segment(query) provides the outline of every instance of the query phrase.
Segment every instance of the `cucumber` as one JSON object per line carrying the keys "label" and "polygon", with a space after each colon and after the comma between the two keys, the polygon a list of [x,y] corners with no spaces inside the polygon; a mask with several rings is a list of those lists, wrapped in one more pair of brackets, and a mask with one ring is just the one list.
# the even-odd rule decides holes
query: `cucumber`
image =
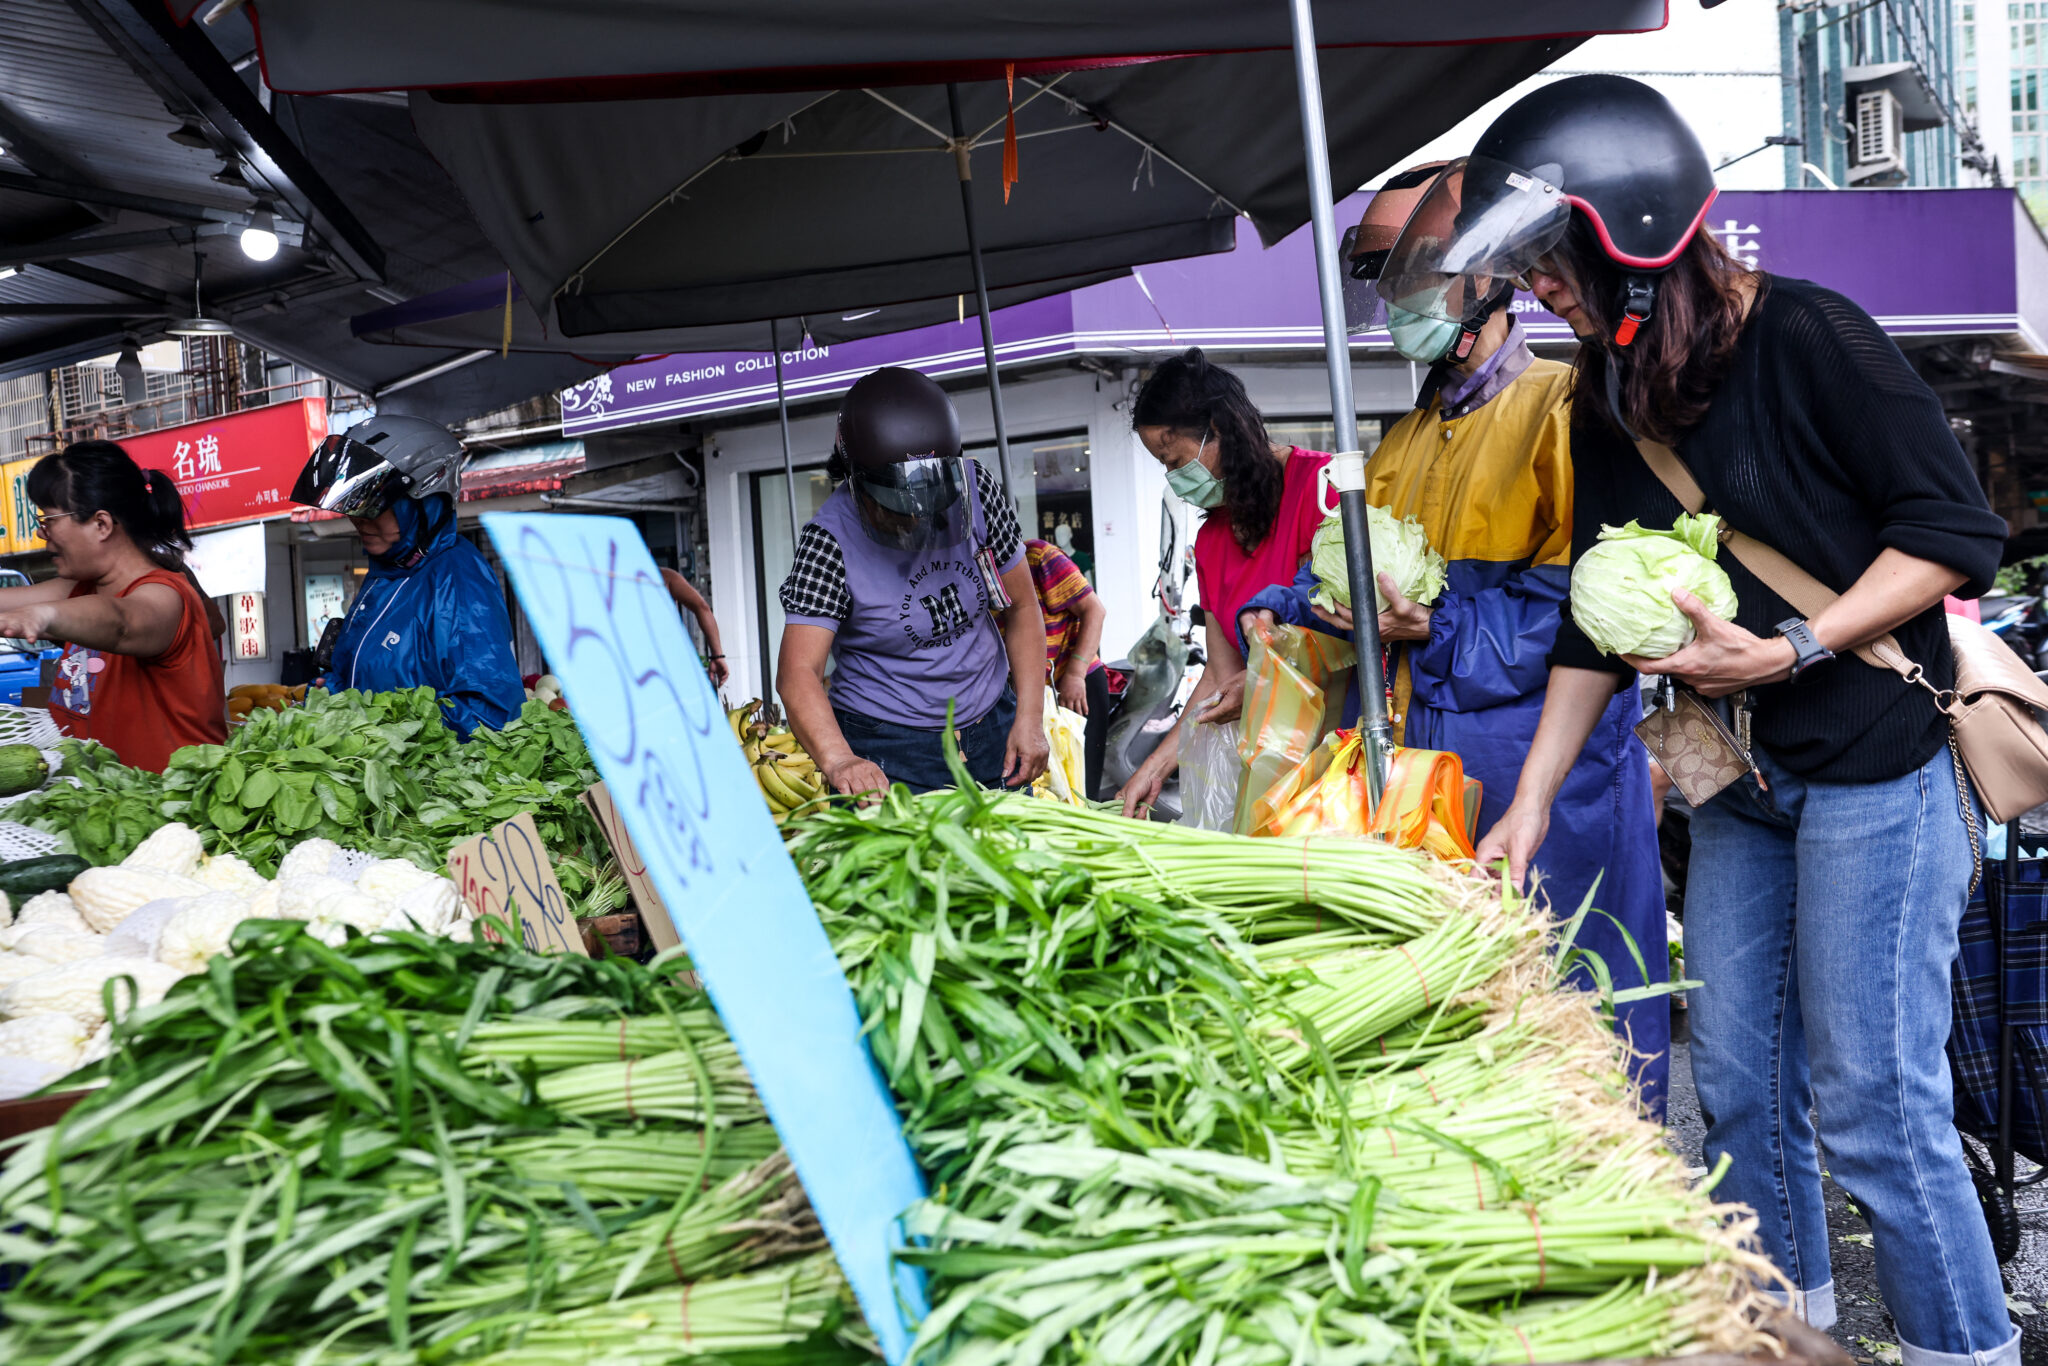
{"label": "cucumber", "polygon": [[0,863],[0,892],[17,901],[48,891],[61,891],[83,872],[93,866],[85,859],[72,855],[50,855]]}

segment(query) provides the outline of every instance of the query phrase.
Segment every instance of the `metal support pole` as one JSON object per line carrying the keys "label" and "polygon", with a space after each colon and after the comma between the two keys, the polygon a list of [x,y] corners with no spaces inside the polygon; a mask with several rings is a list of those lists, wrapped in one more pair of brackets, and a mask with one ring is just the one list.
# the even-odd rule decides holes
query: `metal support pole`
{"label": "metal support pole", "polygon": [[801,526],[796,499],[792,444],[787,403],[778,322],[770,321],[771,342],[775,363],[777,409],[785,472],[788,508],[791,528],[793,557],[800,538]]}
{"label": "metal support pole", "polygon": [[2018,885],[2020,861],[2018,852],[2020,825],[2017,816],[2007,824],[2005,857],[2002,864],[2003,888],[1986,890],[1992,921],[1999,996],[1998,1083],[1998,1113],[1996,1117],[1996,1144],[1992,1152],[1995,1184],[2010,1198],[2014,1190],[2013,1105],[2014,1067],[2014,1041],[2010,1003],[2006,1000],[2007,924],[2007,900]]}
{"label": "metal support pole", "polygon": [[1334,217],[1334,201],[1310,0],[1290,0],[1295,60],[1333,420],[1340,452],[1332,466],[1332,483],[1339,491],[1353,610],[1361,704],[1360,727],[1368,761],[1368,796],[1376,806],[1384,790],[1393,745],[1385,698],[1385,682],[1364,491],[1364,457],[1360,451]]}
{"label": "metal support pole", "polygon": [[947,93],[966,232],[979,313],[987,378],[1002,485],[1006,493],[1011,493],[1012,484],[1005,415],[996,357],[985,267],[980,248],[972,192],[970,152],[964,130],[957,83],[947,83]]}

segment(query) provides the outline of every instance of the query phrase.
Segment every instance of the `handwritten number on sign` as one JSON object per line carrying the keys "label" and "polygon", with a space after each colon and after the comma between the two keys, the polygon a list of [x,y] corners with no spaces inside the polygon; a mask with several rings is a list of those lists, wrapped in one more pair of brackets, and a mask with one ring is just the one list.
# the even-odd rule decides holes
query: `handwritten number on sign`
{"label": "handwritten number on sign", "polygon": [[[715,876],[717,856],[704,833],[710,818],[710,785],[702,764],[701,747],[715,740],[716,699],[694,658],[681,653],[670,659],[656,646],[674,621],[657,622],[654,612],[674,613],[664,588],[644,571],[621,574],[620,541],[559,547],[541,529],[525,525],[518,531],[517,554],[530,564],[547,567],[529,580],[535,601],[527,609],[565,625],[564,663],[578,673],[578,707],[625,720],[624,727],[600,729],[589,737],[592,747],[631,771],[633,781],[611,783],[614,802],[646,818],[652,841],[667,847],[669,867],[692,878]],[[572,580],[594,580],[600,587],[595,595],[575,592]],[[671,744],[677,719],[689,734],[691,743]],[[641,840],[643,856],[655,857],[649,840]],[[695,678],[678,671],[695,667]]]}
{"label": "handwritten number on sign", "polygon": [[544,854],[526,830],[516,825],[502,826],[487,843],[507,865],[507,882],[516,885],[522,909],[521,924],[531,948],[537,945],[537,931],[528,916],[538,917],[552,929],[555,937],[574,936],[576,929],[558,887],[543,875]]}
{"label": "handwritten number on sign", "polygon": [[493,835],[485,835],[478,843],[477,856],[483,875],[508,891],[508,901],[516,902],[520,909],[515,914],[524,947],[530,951],[538,949],[540,943],[536,928],[529,920],[529,911],[533,904],[533,897],[518,895],[524,888],[510,869],[505,848]]}

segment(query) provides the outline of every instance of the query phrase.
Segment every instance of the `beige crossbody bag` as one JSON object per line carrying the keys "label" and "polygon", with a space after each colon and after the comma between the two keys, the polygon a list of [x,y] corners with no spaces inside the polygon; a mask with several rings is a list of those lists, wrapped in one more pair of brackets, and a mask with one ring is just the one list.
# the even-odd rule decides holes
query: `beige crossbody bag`
{"label": "beige crossbody bag", "polygon": [[[1908,682],[1926,689],[1950,724],[1949,745],[1961,781],[1966,773],[1987,813],[2001,823],[2048,801],[2048,735],[2037,712],[2048,710],[2048,688],[2001,639],[1978,623],[1949,613],[1946,617],[1955,661],[1955,687],[1945,691],[1934,687],[1888,632],[1853,652],[1869,666],[1892,669]],[[1756,577],[1807,618],[1817,615],[1839,596],[1780,553],[1722,521],[1720,541]],[[1691,514],[1705,507],[1705,495],[1683,463],[1668,446],[1638,439],[1637,447],[1648,466]]]}

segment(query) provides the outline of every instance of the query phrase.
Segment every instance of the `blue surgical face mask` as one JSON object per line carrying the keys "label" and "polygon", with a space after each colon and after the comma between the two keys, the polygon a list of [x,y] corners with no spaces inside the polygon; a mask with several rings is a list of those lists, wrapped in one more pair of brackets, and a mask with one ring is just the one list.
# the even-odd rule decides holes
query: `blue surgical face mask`
{"label": "blue surgical face mask", "polygon": [[1448,354],[1462,331],[1459,323],[1417,314],[1390,303],[1388,307],[1388,325],[1395,348],[1403,357],[1422,364],[1433,364]]}
{"label": "blue surgical face mask", "polygon": [[1174,493],[1194,506],[1211,510],[1220,504],[1224,495],[1224,484],[1201,461],[1209,436],[1205,433],[1195,458],[1182,465],[1167,472],[1166,481]]}

